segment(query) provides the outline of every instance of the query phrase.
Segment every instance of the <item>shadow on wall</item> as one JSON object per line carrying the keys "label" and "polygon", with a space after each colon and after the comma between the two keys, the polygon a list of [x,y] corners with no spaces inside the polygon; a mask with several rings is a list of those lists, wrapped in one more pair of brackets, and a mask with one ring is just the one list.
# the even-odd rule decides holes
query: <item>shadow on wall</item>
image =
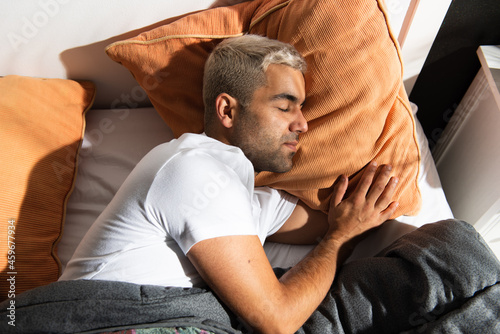
{"label": "shadow on wall", "polygon": [[60,58],[66,69],[68,79],[93,81],[96,86],[96,96],[93,107],[95,109],[136,108],[143,107],[150,107],[151,103],[146,94],[128,70],[124,67],[110,59],[105,52],[105,48],[112,43],[134,37],[141,33],[172,22],[183,16],[176,17],[167,19],[148,26],[119,35],[102,41],[87,45],[66,50],[60,54]]}

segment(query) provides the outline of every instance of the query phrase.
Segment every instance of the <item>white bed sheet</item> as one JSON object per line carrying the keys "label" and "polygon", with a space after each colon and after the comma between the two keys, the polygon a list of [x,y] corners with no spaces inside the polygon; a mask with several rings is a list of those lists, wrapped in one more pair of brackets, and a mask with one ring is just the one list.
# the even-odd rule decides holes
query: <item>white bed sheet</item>
{"label": "white bed sheet", "polygon": [[[88,229],[112,198],[121,184],[140,159],[155,146],[173,138],[172,132],[153,108],[140,108],[138,109],[116,109],[90,110],[86,116],[87,124],[81,151],[78,160],[78,171],[74,189],[67,205],[66,221],[64,227],[63,234],[58,246],[58,254],[64,268],[80,241]],[[351,259],[367,256],[372,256],[400,236],[424,224],[453,217],[446,199],[432,158],[427,145],[427,141],[417,121],[417,131],[422,153],[421,170],[419,177],[419,185],[423,196],[422,209],[419,215],[414,217],[401,217],[396,220],[388,222],[362,242],[355,250]],[[265,248],[272,265],[279,267],[289,267],[301,259],[312,247],[308,246],[295,246],[276,244],[266,244]]]}

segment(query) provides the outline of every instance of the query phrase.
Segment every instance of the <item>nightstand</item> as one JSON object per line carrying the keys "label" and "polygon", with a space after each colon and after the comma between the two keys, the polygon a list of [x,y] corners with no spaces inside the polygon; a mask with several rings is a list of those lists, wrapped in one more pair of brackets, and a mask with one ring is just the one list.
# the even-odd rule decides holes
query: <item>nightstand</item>
{"label": "nightstand", "polygon": [[446,126],[440,139],[433,150],[433,154],[445,194],[455,217],[471,223],[483,236],[500,259],[500,46],[482,46],[476,51],[481,64],[481,68]]}

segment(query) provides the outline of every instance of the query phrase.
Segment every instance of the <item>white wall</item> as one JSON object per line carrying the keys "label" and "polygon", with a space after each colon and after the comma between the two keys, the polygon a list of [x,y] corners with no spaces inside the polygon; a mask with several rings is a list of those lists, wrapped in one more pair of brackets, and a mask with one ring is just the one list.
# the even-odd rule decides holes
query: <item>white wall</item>
{"label": "white wall", "polygon": [[402,48],[402,54],[404,65],[404,77],[405,87],[409,95],[420,72],[446,14],[451,3],[451,0],[419,0],[416,12]]}

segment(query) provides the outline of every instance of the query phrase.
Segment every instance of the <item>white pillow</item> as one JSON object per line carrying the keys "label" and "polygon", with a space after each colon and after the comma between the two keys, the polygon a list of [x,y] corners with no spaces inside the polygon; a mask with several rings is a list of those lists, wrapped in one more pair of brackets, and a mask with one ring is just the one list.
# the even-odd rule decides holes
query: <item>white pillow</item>
{"label": "white pillow", "polygon": [[58,254],[63,266],[68,262],[82,238],[95,220],[111,200],[122,183],[138,162],[155,146],[173,139],[173,135],[170,129],[153,108],[137,109],[91,110],[86,114],[86,128],[83,142],[78,159],[78,169],[74,189],[67,204],[67,212],[62,237],[58,246]]}

